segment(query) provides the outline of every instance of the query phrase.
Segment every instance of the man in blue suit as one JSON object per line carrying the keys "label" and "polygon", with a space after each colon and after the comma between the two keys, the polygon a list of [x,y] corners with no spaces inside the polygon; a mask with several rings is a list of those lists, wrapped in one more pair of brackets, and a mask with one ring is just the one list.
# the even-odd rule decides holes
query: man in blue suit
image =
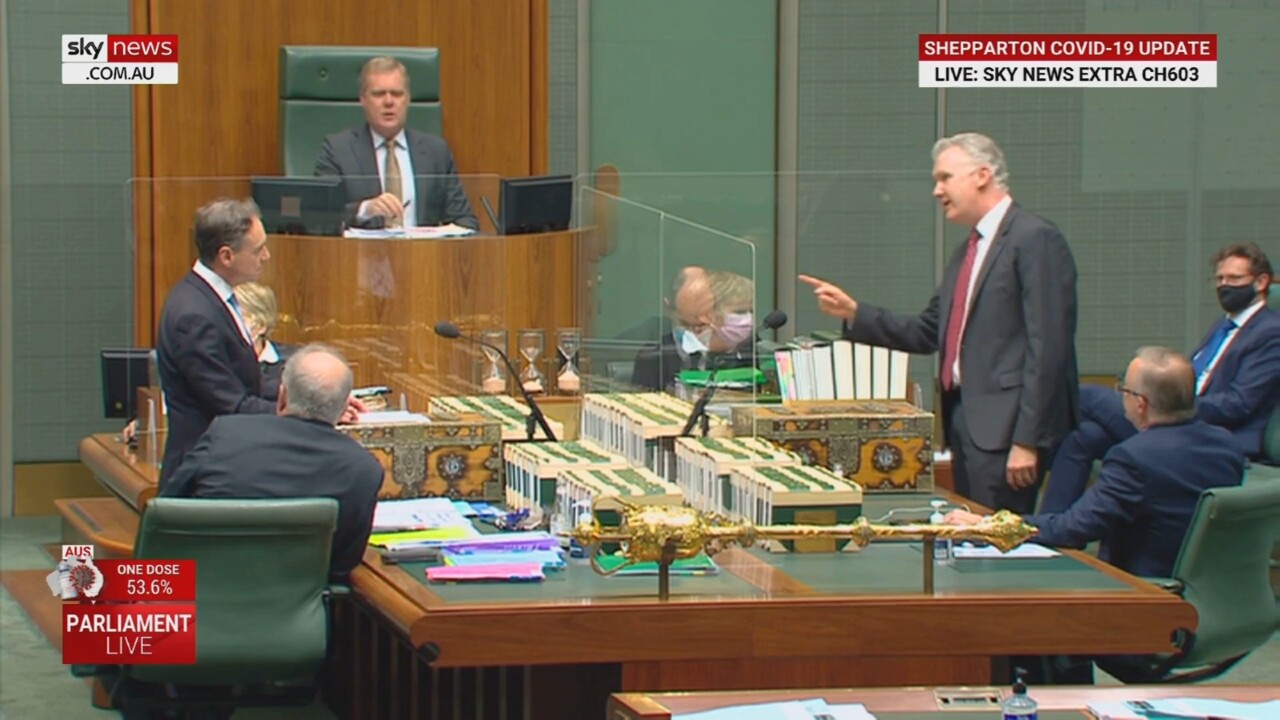
{"label": "man in blue suit", "polygon": [[[1077,548],[1100,539],[1099,558],[1135,576],[1167,577],[1172,570],[1201,493],[1208,488],[1240,485],[1243,476],[1244,456],[1231,441],[1231,433],[1197,417],[1193,364],[1183,355],[1167,348],[1148,347],[1140,349],[1117,388],[1127,419],[1138,429],[1135,435],[1112,448],[1104,458],[1098,481],[1064,512],[1027,515],[1023,518],[1039,530],[1036,543]],[[971,513],[957,510],[948,516],[948,522],[967,524],[982,519]]]}
{"label": "man in blue suit", "polygon": [[[1235,448],[1252,460],[1260,455],[1264,426],[1280,399],[1280,314],[1266,307],[1273,268],[1264,252],[1254,243],[1239,243],[1222,248],[1213,257],[1219,302],[1225,313],[1210,329],[1191,357],[1196,378],[1196,417],[1230,431]],[[1094,461],[1102,458],[1111,448],[1135,435],[1138,431],[1126,417],[1120,397],[1105,388],[1083,385],[1080,390],[1081,425],[1065,438],[1055,453],[1040,512],[1062,513],[1082,496]]]}

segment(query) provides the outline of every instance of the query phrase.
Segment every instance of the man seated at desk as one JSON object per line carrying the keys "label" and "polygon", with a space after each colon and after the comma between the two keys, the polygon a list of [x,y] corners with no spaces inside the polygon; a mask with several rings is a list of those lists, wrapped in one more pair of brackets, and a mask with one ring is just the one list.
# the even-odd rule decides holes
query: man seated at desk
{"label": "man seated at desk", "polygon": [[[1137,354],[1116,390],[1122,394],[1125,414],[1139,433],[1110,449],[1103,461],[1097,482],[1064,512],[1028,515],[1023,518],[1040,531],[1034,541],[1044,544],[1078,548],[1100,540],[1099,558],[1131,574],[1144,577],[1168,577],[1172,571],[1201,493],[1208,488],[1241,485],[1245,460],[1228,431],[1196,418],[1195,379],[1190,360],[1172,349],[1145,346]],[[949,523],[973,524],[982,517],[959,509],[946,516]]]}
{"label": "man seated at desk", "polygon": [[330,570],[332,582],[345,582],[350,572],[360,563],[372,529],[373,515],[384,472],[379,462],[357,442],[334,427],[346,409],[354,378],[348,364],[335,350],[314,343],[297,350],[285,364],[276,415],[229,415],[216,418],[160,492],[161,496],[211,498],[267,498],[328,497],[339,501],[339,513],[332,545]]}
{"label": "man seated at desk", "polygon": [[326,136],[315,169],[316,176],[337,176],[343,178],[347,202],[344,214],[348,225],[372,229],[380,228],[453,225],[476,230],[479,226],[457,174],[451,151],[443,138],[406,127],[410,93],[410,78],[404,64],[392,57],[375,57],[364,65],[360,74],[360,100],[367,123]]}
{"label": "man seated at desk", "polygon": [[681,270],[673,284],[673,298],[667,302],[674,321],[657,344],[643,349],[637,355],[633,370],[632,385],[657,391],[667,390],[680,370],[709,369],[718,361],[721,367],[737,367],[751,364],[754,347],[747,351],[745,358],[731,356],[742,344],[754,337],[755,323],[753,315],[754,285],[749,279],[733,273],[721,271],[709,271],[697,266],[690,266]]}

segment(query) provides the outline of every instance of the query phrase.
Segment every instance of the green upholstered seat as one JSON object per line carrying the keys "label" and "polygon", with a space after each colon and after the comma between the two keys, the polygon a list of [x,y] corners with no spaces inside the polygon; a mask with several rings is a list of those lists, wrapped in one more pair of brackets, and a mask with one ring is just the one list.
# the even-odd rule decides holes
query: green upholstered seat
{"label": "green upholstered seat", "polygon": [[1274,545],[1280,538],[1280,483],[1258,483],[1251,485],[1206,490],[1202,494],[1173,571],[1173,586],[1198,612],[1198,626],[1195,631],[1181,631],[1176,639],[1181,651],[1167,656],[1151,656],[1145,663],[1115,667],[1103,660],[1099,665],[1126,682],[1186,682],[1216,677],[1270,638],[1280,626],[1280,615],[1269,583],[1269,559]]}
{"label": "green upholstered seat", "polygon": [[279,141],[282,174],[289,177],[312,176],[324,136],[364,122],[364,114],[359,102],[359,70],[370,57],[393,56],[405,65],[410,77],[411,103],[407,121],[408,127],[438,135],[442,135],[439,71],[439,50],[434,48],[321,46],[281,46],[279,58]]}
{"label": "green upholstered seat", "polygon": [[196,564],[196,664],[187,666],[138,665],[130,667],[116,687],[122,688],[115,702],[124,707],[155,703],[156,695],[147,688],[161,683],[188,686],[241,687],[231,704],[259,705],[243,688],[264,687],[274,683],[295,683],[307,691],[298,701],[309,702],[311,685],[325,658],[328,640],[327,604],[331,589],[328,584],[331,543],[338,515],[338,502],[328,498],[239,500],[224,499],[155,498],[144,508],[135,544],[135,557],[142,559],[194,559]]}

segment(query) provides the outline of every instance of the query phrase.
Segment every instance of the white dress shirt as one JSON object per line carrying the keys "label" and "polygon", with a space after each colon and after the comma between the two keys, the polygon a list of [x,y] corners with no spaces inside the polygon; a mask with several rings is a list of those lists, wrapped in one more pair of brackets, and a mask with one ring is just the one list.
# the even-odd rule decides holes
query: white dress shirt
{"label": "white dress shirt", "polygon": [[[396,154],[399,164],[402,181],[401,199],[406,206],[403,227],[416,227],[417,210],[416,185],[406,132],[402,129],[395,137],[396,147]],[[384,138],[371,130],[371,134],[374,145],[375,159],[381,185],[385,193],[386,183],[386,158],[387,148]],[[358,219],[362,221],[368,220],[371,216],[367,211],[368,200],[361,203],[358,213]]]}
{"label": "white dress shirt", "polygon": [[1235,327],[1229,330],[1224,340],[1204,371],[1196,380],[1196,395],[1201,394],[1219,361],[1242,327],[1255,315],[1260,312],[1265,303],[1262,297],[1258,297],[1256,301],[1247,308],[1233,315],[1227,317],[1235,323]]}
{"label": "white dress shirt", "polygon": [[225,307],[232,317],[241,333],[242,338],[253,348],[254,344],[242,314],[231,304],[230,300],[234,295],[233,287],[211,269],[204,265],[201,261],[197,260],[192,267],[193,271],[209,285],[222,301]]}
{"label": "white dress shirt", "polygon": [[[978,222],[975,228],[979,235],[974,262],[967,280],[966,300],[959,338],[963,339],[969,309],[971,305],[976,281],[992,243],[992,240],[998,231],[1001,223],[1012,202],[1012,196],[1006,195]],[[960,353],[953,359],[952,376],[956,387],[961,383],[960,364]]]}

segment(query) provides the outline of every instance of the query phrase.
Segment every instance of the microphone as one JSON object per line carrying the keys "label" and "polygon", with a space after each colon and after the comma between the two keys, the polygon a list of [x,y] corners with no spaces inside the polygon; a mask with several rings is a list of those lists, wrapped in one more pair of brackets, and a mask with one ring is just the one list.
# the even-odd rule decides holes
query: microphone
{"label": "microphone", "polygon": [[[721,365],[721,361],[718,357],[713,363],[712,370],[702,393],[699,397],[681,433],[680,437],[690,437],[695,426],[701,421],[701,429],[703,438],[708,435],[710,418],[707,412],[707,408],[716,389],[715,380]],[[784,311],[775,309],[764,318],[762,325],[765,330],[775,330],[785,325],[789,319]],[[739,356],[746,349],[750,349],[753,360],[753,368],[755,354],[754,345],[760,338],[758,333],[751,338],[744,340],[735,350],[735,355]]]}
{"label": "microphone", "polygon": [[546,439],[555,442],[557,439],[541,409],[532,396],[519,381],[519,375],[506,353],[505,349],[463,333],[456,324],[446,321],[440,321],[435,324],[434,331],[438,336],[448,339],[457,339],[461,338],[490,349],[494,351],[501,357],[530,409],[526,426],[527,439],[533,441],[536,432],[535,428],[540,427],[546,435]]}
{"label": "microphone", "polygon": [[499,235],[503,234],[503,230],[499,223],[495,213],[491,205],[485,196],[481,195],[480,200],[494,229],[494,233]]}

